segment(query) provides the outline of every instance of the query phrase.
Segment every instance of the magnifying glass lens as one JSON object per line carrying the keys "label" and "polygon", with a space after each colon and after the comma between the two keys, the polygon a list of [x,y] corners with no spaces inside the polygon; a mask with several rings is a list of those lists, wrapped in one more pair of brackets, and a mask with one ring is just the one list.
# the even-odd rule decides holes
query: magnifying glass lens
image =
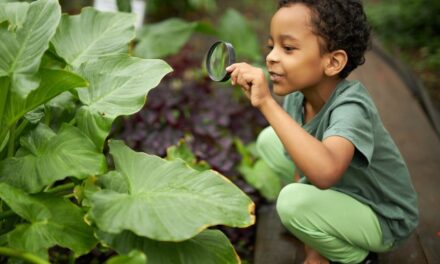
{"label": "magnifying glass lens", "polygon": [[216,79],[222,79],[224,74],[225,74],[225,69],[227,65],[229,58],[229,54],[227,53],[227,49],[225,45],[218,45],[214,50],[211,56],[210,64],[211,72]]}
{"label": "magnifying glass lens", "polygon": [[226,42],[219,41],[213,44],[209,50],[206,59],[206,65],[208,72],[210,78],[214,81],[225,81],[229,80],[230,76],[228,72],[226,71],[226,67],[234,63],[235,63],[235,53],[231,44]]}

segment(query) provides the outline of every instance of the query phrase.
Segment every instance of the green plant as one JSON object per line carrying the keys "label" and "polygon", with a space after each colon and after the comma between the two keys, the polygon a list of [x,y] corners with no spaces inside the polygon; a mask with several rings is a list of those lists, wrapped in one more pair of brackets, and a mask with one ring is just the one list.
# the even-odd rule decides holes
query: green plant
{"label": "green plant", "polygon": [[411,59],[411,65],[415,62],[419,67],[424,68],[437,69],[440,65],[440,60],[438,60],[440,52],[440,36],[439,34],[440,22],[437,18],[440,11],[440,2],[435,0],[423,0],[419,1],[407,0],[385,0],[378,3],[370,4],[366,5],[366,11],[369,19],[375,31],[386,44],[394,49],[398,48],[404,51],[408,57],[416,52],[420,54],[418,60]]}
{"label": "green plant", "polygon": [[178,18],[169,18],[169,19],[153,24],[145,25],[141,30],[139,36],[139,42],[136,46],[134,53],[137,56],[144,58],[161,58],[170,55],[176,54],[187,42],[199,24],[198,22],[188,22]]}
{"label": "green plant", "polygon": [[179,18],[169,18],[159,22],[145,25],[140,31],[137,37],[138,43],[134,50],[134,54],[139,57],[146,58],[162,58],[171,55],[177,54],[180,50],[189,40],[192,35],[197,32],[207,35],[213,35],[220,39],[230,42],[234,45],[237,55],[240,60],[247,59],[251,62],[262,64],[262,59],[259,41],[256,34],[244,16],[234,9],[228,9],[221,18],[217,26],[214,26],[210,23],[203,21],[188,22]]}
{"label": "green plant", "polygon": [[48,263],[48,249],[57,246],[70,249],[76,257],[86,254],[98,244],[112,248],[121,254],[107,263],[174,263],[238,263],[239,259],[226,237],[219,230],[206,230],[209,226],[223,225],[243,228],[254,223],[253,202],[231,182],[212,170],[196,171],[180,159],[168,160],[131,150],[121,141],[107,139],[113,122],[117,117],[134,114],[143,107],[147,95],[171,69],[164,61],[131,57],[129,48],[134,37],[134,16],[126,13],[100,13],[91,8],[84,8],[81,14],[74,16],[62,15],[57,0],[39,0],[31,3],[14,3],[0,4],[0,229],[0,254],[37,263]]}
{"label": "green plant", "polygon": [[241,162],[238,166],[238,170],[247,182],[261,193],[261,195],[269,201],[273,201],[277,199],[278,195],[281,190],[282,185],[280,177],[270,168],[264,160],[260,158],[254,142],[247,145],[244,145],[242,141],[237,138],[234,142],[242,158]]}
{"label": "green plant", "polygon": [[251,62],[257,63],[261,64],[263,62],[262,58],[262,54],[260,48],[261,46],[254,30],[253,30],[245,17],[237,11],[233,9],[228,9],[222,17],[221,17],[218,28],[218,36],[222,39],[232,43],[234,46],[238,59],[247,59]]}
{"label": "green plant", "polygon": [[217,11],[217,0],[181,0],[177,1],[171,0],[148,0],[147,17],[148,15],[149,20],[158,21],[163,20],[170,17],[176,17],[185,18],[189,13],[194,12],[207,12],[211,13]]}

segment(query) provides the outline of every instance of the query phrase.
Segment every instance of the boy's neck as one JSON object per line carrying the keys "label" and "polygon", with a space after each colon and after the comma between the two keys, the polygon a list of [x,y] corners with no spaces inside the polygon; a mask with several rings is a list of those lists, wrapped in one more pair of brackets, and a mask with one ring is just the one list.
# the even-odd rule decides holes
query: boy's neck
{"label": "boy's neck", "polygon": [[319,84],[314,87],[312,87],[302,90],[302,92],[305,98],[304,110],[305,112],[305,121],[307,122],[317,114],[322,108],[328,100],[332,94],[336,87],[342,80],[341,78],[324,78]]}

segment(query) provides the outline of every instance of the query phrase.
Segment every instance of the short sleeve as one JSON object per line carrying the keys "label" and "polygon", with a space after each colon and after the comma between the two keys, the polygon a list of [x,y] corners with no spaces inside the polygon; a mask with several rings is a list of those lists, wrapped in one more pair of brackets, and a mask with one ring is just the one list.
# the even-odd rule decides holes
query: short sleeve
{"label": "short sleeve", "polygon": [[333,136],[339,136],[347,139],[355,145],[356,151],[353,160],[354,164],[368,167],[370,163],[374,149],[374,135],[372,119],[366,107],[364,107],[360,104],[354,103],[347,103],[339,106],[332,110],[330,114],[329,125],[323,135],[323,139]]}

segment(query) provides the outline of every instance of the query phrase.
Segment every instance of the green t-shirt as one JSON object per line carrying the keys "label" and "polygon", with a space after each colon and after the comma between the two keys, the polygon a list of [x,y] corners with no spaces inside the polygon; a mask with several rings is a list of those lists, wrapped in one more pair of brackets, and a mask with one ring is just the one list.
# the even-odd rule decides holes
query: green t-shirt
{"label": "green t-shirt", "polygon": [[[296,92],[285,97],[284,108],[306,131],[321,141],[330,136],[339,136],[348,139],[355,147],[355,153],[351,163],[340,181],[330,189],[345,193],[370,206],[377,215],[383,232],[384,242],[399,244],[408,237],[418,224],[418,218],[417,195],[412,185],[408,169],[398,149],[382,122],[377,109],[367,91],[360,82],[343,80],[338,85],[319,113],[307,123],[303,125],[303,103],[304,97],[302,93]],[[306,176],[302,175],[302,182],[309,183]]]}

